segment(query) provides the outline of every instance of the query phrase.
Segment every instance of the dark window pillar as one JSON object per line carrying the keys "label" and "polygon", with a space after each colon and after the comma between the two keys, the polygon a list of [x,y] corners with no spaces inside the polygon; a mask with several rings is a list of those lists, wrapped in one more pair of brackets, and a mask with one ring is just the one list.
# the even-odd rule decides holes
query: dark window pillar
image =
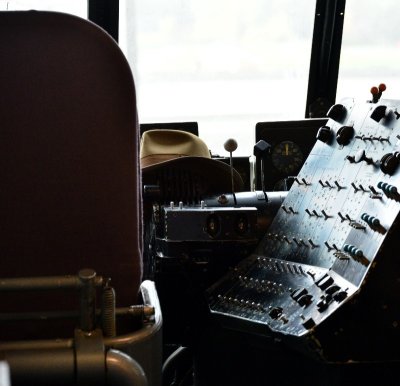
{"label": "dark window pillar", "polygon": [[88,0],[88,19],[101,27],[105,30],[118,42],[118,35],[119,13],[119,0]]}
{"label": "dark window pillar", "polygon": [[317,0],[314,27],[310,67],[308,91],[305,117],[325,117],[329,108],[335,103],[338,77],[340,56],[344,18],[345,6],[346,0]]}

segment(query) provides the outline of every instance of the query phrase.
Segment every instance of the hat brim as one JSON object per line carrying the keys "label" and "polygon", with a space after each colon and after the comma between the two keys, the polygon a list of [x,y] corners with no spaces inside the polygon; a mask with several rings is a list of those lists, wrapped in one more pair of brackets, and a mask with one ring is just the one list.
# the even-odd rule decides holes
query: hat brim
{"label": "hat brim", "polygon": [[[171,168],[188,171],[203,178],[207,186],[206,193],[214,194],[217,193],[228,193],[232,191],[231,172],[230,166],[223,162],[214,159],[202,157],[185,156],[161,162],[151,165],[142,167],[143,183],[152,183],[154,182],[152,177],[155,173],[164,169],[169,169]],[[239,173],[233,168],[233,179],[235,192],[243,191],[244,186],[243,181]]]}

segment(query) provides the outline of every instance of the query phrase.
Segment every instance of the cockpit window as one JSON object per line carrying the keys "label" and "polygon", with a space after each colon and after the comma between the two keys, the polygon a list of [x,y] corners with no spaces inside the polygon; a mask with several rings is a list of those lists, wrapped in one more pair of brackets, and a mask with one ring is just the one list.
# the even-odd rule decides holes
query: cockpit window
{"label": "cockpit window", "polygon": [[31,10],[29,9],[63,12],[73,14],[79,16],[83,18],[87,18],[87,9],[88,7],[87,0],[21,0],[0,0],[0,11],[9,10]]}
{"label": "cockpit window", "polygon": [[253,151],[255,126],[258,121],[304,118],[316,1],[304,0],[168,0],[120,0],[120,26],[119,41],[133,67],[138,95],[139,118],[141,123],[184,121],[198,121],[200,135],[210,147],[213,154],[226,155],[223,145],[229,135],[240,143],[235,155],[249,155]]}
{"label": "cockpit window", "polygon": [[339,73],[337,95],[337,100],[346,97],[355,97],[364,100],[369,98],[369,91],[372,86],[378,87],[380,83],[385,83],[388,89],[383,93],[383,98],[392,99],[397,98],[400,93],[400,45],[400,31],[398,27],[398,17],[400,10],[399,2],[395,0],[387,0],[379,3],[379,8],[374,0],[353,0],[346,2],[346,6]]}

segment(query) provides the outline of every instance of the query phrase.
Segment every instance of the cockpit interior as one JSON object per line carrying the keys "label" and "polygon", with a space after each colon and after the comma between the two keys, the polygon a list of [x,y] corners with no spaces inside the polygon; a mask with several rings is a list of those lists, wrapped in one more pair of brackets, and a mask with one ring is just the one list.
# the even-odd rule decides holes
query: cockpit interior
{"label": "cockpit interior", "polygon": [[62,385],[159,386],[399,386],[400,340],[400,261],[397,254],[400,204],[400,92],[398,2],[363,0],[170,0],[0,0],[0,386]]}

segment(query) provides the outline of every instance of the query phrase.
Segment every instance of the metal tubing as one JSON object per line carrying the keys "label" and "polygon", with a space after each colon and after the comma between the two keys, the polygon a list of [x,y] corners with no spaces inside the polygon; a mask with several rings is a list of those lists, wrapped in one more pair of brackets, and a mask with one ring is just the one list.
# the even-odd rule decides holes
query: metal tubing
{"label": "metal tubing", "polygon": [[112,338],[104,337],[104,342],[106,347],[111,347],[119,349],[124,349],[126,346],[145,341],[149,339],[157,333],[162,327],[162,316],[160,304],[154,282],[146,280],[141,283],[141,294],[142,292],[143,303],[154,307],[154,318],[152,323],[145,326],[137,331],[124,335],[119,335]]}
{"label": "metal tubing", "polygon": [[36,340],[18,341],[0,342],[0,353],[4,352],[19,351],[29,350],[36,351],[42,350],[67,349],[74,347],[74,343],[73,339],[56,339],[50,340]]}
{"label": "metal tubing", "polygon": [[4,313],[0,313],[0,322],[21,321],[38,321],[60,319],[77,319],[79,314],[77,311],[45,311],[41,312],[39,311],[37,312],[26,312]]}
{"label": "metal tubing", "polygon": [[[32,350],[12,352],[7,352],[6,359],[10,368],[12,386],[31,384],[52,385],[72,385],[76,384],[76,373],[73,349],[58,349],[54,350]],[[127,355],[117,350],[109,350],[106,355],[106,376],[107,384],[115,386],[147,386],[148,384],[146,376],[141,366],[133,359]],[[94,380],[98,374],[93,374]]]}
{"label": "metal tubing", "polygon": [[117,350],[110,349],[106,355],[106,374],[107,384],[115,386],[147,386],[148,384],[146,376],[141,366],[133,359],[129,356]]}
{"label": "metal tubing", "polygon": [[75,383],[75,366],[73,349],[58,349],[56,350],[44,350],[40,351],[34,350],[7,352],[6,359],[10,367],[11,383],[13,386],[33,384],[52,385],[71,385]]}
{"label": "metal tubing", "polygon": [[[146,280],[141,285],[142,296],[145,304],[148,304],[154,307],[155,312],[154,317],[154,323],[147,325],[139,330],[127,334],[109,338],[105,336],[104,341],[106,347],[121,348],[121,349],[129,345],[148,339],[159,331],[162,326],[162,317],[160,304],[154,282]],[[57,340],[41,340],[5,342],[0,342],[0,351],[15,351],[28,349],[37,350],[48,348],[67,348],[73,346],[73,339],[59,339]],[[120,310],[125,314],[130,308],[121,308]]]}
{"label": "metal tubing", "polygon": [[[48,311],[26,312],[4,313],[0,313],[0,322],[19,321],[23,321],[63,319],[77,319],[79,316],[79,312],[75,310],[69,311]],[[126,316],[134,318],[144,318],[148,319],[152,317],[155,312],[154,307],[148,306],[138,305],[127,307],[120,307],[115,309],[115,316]],[[96,316],[101,316],[102,311],[98,309],[96,311]]]}
{"label": "metal tubing", "polygon": [[[20,278],[0,278],[0,291],[22,291],[43,290],[66,289],[78,289],[82,287],[82,283],[79,277],[75,275],[67,275],[65,276],[34,277]],[[96,288],[97,287],[101,286],[103,282],[103,278],[99,276],[100,277],[96,277],[95,284]]]}

